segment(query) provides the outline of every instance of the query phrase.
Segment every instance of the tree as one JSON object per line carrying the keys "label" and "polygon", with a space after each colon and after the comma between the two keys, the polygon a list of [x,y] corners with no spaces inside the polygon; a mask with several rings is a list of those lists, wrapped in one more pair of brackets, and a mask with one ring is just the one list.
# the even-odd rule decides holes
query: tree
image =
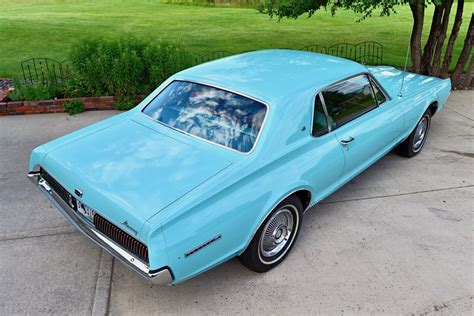
{"label": "tree", "polygon": [[[268,0],[257,9],[261,12],[280,18],[297,18],[301,15],[306,13],[312,16],[317,10],[329,8],[334,15],[338,8],[349,9],[362,15],[360,20],[370,17],[375,10],[380,10],[380,15],[385,17],[395,12],[396,7],[403,5],[410,5],[413,21],[410,44],[412,71],[434,76],[449,77],[448,72],[451,65],[454,47],[462,21],[462,17],[464,6],[464,0],[458,0],[455,18],[448,41],[446,49],[444,49],[448,28],[450,15],[454,0],[372,0],[368,1],[358,0]],[[471,21],[464,43],[463,49],[456,63],[453,74],[451,76],[454,87],[460,87],[460,76],[469,61],[468,70],[472,71],[473,17]],[[422,39],[425,8],[431,4],[435,7],[428,38],[422,50]],[[470,82],[470,71],[464,83],[465,88],[466,82]]]}
{"label": "tree", "polygon": [[[470,22],[466,37],[465,39],[463,48],[456,64],[455,68],[451,77],[454,86],[455,82],[456,87],[460,87],[467,89],[469,88],[470,83],[472,79],[473,65],[473,60],[474,56],[472,54],[472,49],[474,34],[474,12],[471,16]],[[461,87],[461,85],[459,80],[462,72],[465,66],[468,61],[469,61],[468,71],[467,71],[465,80]]]}

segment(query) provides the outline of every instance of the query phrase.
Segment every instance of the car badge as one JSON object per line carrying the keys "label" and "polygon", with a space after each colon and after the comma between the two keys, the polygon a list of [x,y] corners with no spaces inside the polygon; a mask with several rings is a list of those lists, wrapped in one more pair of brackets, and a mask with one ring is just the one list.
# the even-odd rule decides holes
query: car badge
{"label": "car badge", "polygon": [[75,193],[78,197],[82,197],[83,196],[83,192],[79,189],[77,187],[74,191]]}
{"label": "car badge", "polygon": [[72,195],[69,194],[68,197],[68,202],[69,206],[73,209],[75,208],[74,199],[72,196]]}

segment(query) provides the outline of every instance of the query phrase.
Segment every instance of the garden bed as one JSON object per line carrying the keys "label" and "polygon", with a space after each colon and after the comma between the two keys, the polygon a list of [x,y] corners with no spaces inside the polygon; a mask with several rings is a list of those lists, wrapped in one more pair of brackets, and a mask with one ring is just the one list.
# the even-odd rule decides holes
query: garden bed
{"label": "garden bed", "polygon": [[[0,116],[9,115],[30,114],[57,113],[66,112],[64,105],[70,101],[80,99],[83,103],[84,109],[85,111],[92,110],[114,110],[115,108],[116,99],[112,96],[103,96],[99,97],[70,98],[47,100],[33,101],[24,101],[4,102],[0,102]],[[136,97],[137,103],[141,101],[142,97]]]}

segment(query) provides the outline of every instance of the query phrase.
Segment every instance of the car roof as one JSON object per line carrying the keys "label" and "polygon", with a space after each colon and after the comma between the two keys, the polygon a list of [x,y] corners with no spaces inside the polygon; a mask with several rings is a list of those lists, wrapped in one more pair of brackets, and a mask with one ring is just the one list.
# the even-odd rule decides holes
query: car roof
{"label": "car roof", "polygon": [[212,85],[227,89],[265,101],[274,101],[284,97],[289,97],[296,93],[310,90],[315,92],[337,81],[358,73],[368,72],[366,67],[354,61],[329,55],[302,51],[283,49],[274,49],[256,51],[235,55],[205,63],[185,70],[177,74],[174,79],[189,80]]}

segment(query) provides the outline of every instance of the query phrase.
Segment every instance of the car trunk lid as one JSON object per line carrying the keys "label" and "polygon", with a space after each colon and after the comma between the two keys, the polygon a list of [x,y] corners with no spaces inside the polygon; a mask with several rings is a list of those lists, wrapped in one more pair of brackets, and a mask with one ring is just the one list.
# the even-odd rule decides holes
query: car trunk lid
{"label": "car trunk lid", "polygon": [[44,169],[72,194],[77,188],[84,193],[82,197],[75,196],[85,204],[133,235],[137,235],[145,221],[231,164],[225,159],[214,154],[210,151],[187,144],[131,120],[126,120],[118,124],[55,148],[45,158]]}

